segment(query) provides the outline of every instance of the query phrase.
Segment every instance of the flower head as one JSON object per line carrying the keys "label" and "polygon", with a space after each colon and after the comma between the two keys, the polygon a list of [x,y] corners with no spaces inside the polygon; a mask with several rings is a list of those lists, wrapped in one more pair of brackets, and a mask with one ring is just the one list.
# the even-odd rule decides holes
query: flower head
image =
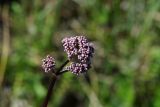
{"label": "flower head", "polygon": [[78,75],[85,72],[90,68],[90,64],[82,63],[76,63],[72,62],[69,67],[68,65],[66,68],[66,70],[68,70],[72,72],[72,73]]}
{"label": "flower head", "polygon": [[64,50],[67,54],[70,61],[71,60],[75,58],[75,57],[81,62],[85,62],[90,61],[90,60],[93,55],[94,51],[94,49],[90,42],[88,42],[88,40],[83,36],[76,36],[74,37],[64,38],[62,41],[64,49]]}
{"label": "flower head", "polygon": [[48,72],[53,69],[54,69],[55,65],[55,59],[49,55],[48,54],[46,58],[42,60],[42,68],[46,71],[44,72]]}
{"label": "flower head", "polygon": [[72,73],[77,74],[85,72],[90,68],[91,60],[92,57],[94,52],[94,49],[90,42],[88,42],[88,40],[83,36],[74,36],[76,37],[72,37],[64,38],[62,41],[64,49],[64,50],[67,54],[68,58],[71,62],[73,62],[68,68]]}

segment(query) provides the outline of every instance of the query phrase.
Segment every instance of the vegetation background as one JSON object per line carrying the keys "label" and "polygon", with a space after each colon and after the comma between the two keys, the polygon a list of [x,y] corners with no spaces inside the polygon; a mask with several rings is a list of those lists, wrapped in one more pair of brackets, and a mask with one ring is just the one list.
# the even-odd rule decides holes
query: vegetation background
{"label": "vegetation background", "polygon": [[61,65],[66,59],[66,55],[63,51],[61,40],[63,37],[75,35],[85,35],[88,39],[94,43],[95,48],[95,52],[92,66],[87,75],[76,76],[69,72],[59,78],[54,88],[52,98],[49,103],[49,107],[160,107],[160,0],[11,0],[1,0],[0,3],[0,107],[40,107],[46,94],[50,76],[44,73],[41,67],[41,61],[47,54],[51,54],[56,59],[57,67]]}

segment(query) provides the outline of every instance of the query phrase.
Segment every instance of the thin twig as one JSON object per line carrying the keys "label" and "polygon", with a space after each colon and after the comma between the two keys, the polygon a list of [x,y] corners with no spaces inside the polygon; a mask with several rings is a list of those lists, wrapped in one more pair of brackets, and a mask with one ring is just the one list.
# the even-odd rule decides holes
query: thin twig
{"label": "thin twig", "polygon": [[62,64],[60,68],[57,70],[56,75],[63,69],[63,67],[70,61],[68,60],[63,63],[65,64]]}
{"label": "thin twig", "polygon": [[66,71],[59,72],[55,75],[59,76],[57,75],[62,75],[64,73],[68,72],[68,70],[64,70]]}

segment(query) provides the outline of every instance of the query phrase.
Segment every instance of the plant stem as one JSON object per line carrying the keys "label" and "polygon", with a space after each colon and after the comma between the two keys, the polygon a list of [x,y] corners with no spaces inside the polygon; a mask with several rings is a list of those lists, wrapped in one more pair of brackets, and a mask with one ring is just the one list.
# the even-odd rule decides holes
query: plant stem
{"label": "plant stem", "polygon": [[69,61],[70,60],[68,60],[63,63],[65,64],[62,64],[58,70],[57,69],[56,76],[63,68]]}
{"label": "plant stem", "polygon": [[46,97],[42,106],[43,107],[47,107],[49,100],[52,94],[52,90],[54,86],[57,79],[56,74],[54,77],[53,76],[50,82],[50,83]]}
{"label": "plant stem", "polygon": [[47,107],[49,101],[52,94],[52,91],[54,86],[57,79],[57,76],[62,74],[68,71],[59,72],[63,69],[63,67],[70,61],[68,60],[64,62],[64,65],[63,63],[61,67],[60,65],[60,67],[52,78],[50,83],[46,97],[42,106],[43,107]]}
{"label": "plant stem", "polygon": [[63,75],[61,74],[68,72],[68,70],[64,70],[66,71],[59,72],[58,71],[57,76],[59,75]]}

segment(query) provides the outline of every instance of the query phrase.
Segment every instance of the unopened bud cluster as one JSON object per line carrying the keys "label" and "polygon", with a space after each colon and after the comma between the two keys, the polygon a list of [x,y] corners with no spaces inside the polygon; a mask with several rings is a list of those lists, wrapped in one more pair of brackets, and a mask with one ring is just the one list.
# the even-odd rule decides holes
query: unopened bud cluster
{"label": "unopened bud cluster", "polygon": [[91,59],[93,55],[94,51],[94,49],[90,42],[88,42],[88,40],[83,36],[74,36],[76,37],[72,37],[64,38],[62,41],[65,53],[66,52],[68,56],[68,58],[69,60],[73,62],[66,68],[69,70],[73,73],[78,75],[78,74],[86,72],[90,67],[91,65],[90,66],[91,62]]}
{"label": "unopened bud cluster", "polygon": [[44,72],[48,72],[53,69],[54,69],[55,65],[55,59],[49,55],[48,54],[46,58],[42,60],[42,68],[46,71]]}
{"label": "unopened bud cluster", "polygon": [[[68,59],[71,63],[65,68],[64,69],[72,72],[72,73],[77,75],[88,71],[91,67],[91,58],[93,57],[94,49],[90,42],[88,42],[88,40],[83,36],[75,36],[73,37],[64,38],[62,41],[62,42],[64,49],[65,52],[67,53]],[[42,60],[43,63],[42,66],[45,71],[46,72],[51,71],[49,70],[54,69],[55,65],[55,59],[48,55],[45,59]]]}
{"label": "unopened bud cluster", "polygon": [[73,62],[69,65],[71,66],[67,66],[66,69],[69,70],[74,74],[78,75],[78,74],[86,72],[90,67],[90,64],[82,63],[77,63]]}

